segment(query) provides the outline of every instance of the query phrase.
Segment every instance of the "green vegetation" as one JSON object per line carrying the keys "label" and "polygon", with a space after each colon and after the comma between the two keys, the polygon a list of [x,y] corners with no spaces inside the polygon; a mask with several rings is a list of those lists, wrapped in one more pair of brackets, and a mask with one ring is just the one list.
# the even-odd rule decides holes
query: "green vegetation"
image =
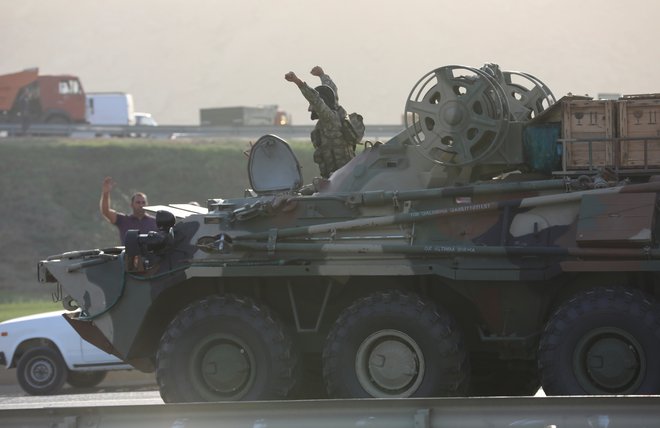
{"label": "green vegetation", "polygon": [[54,311],[62,309],[62,305],[51,300],[21,300],[8,303],[0,303],[0,322],[10,319],[38,313]]}
{"label": "green vegetation", "polygon": [[[241,197],[250,185],[247,174],[247,158],[244,152],[250,147],[246,141],[205,140],[201,141],[172,140],[112,139],[79,140],[51,138],[0,138],[0,216],[0,236],[3,244],[0,256],[0,303],[26,299],[49,301],[53,287],[38,283],[36,277],[37,262],[47,256],[73,250],[110,247],[120,244],[116,229],[102,218],[97,209],[103,176],[111,175],[117,183],[112,195],[113,208],[127,213],[130,209],[130,197],[136,190],[147,193],[151,205],[196,201],[203,205],[211,198]],[[319,172],[312,160],[311,144],[301,141],[290,143],[303,168],[304,181],[308,184]]]}

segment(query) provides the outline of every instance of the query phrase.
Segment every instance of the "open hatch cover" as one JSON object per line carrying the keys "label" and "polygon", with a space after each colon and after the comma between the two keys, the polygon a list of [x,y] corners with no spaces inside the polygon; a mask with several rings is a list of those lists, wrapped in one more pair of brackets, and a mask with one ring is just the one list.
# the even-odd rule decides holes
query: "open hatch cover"
{"label": "open hatch cover", "polygon": [[258,194],[292,191],[299,189],[302,185],[301,167],[295,155],[288,144],[283,139],[271,134],[260,137],[252,147],[249,155],[248,170],[250,184],[253,190]]}

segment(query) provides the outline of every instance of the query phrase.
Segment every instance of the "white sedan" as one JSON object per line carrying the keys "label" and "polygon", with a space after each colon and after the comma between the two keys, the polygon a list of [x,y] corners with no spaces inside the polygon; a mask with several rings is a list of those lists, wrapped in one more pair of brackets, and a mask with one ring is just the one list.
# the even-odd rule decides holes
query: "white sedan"
{"label": "white sedan", "polygon": [[128,370],[133,368],[116,357],[105,352],[84,340],[79,335],[61,315],[66,311],[56,311],[12,319],[0,323],[0,365],[17,369],[17,380],[23,390],[32,395],[47,395],[57,393],[66,382],[75,387],[91,387],[99,384],[105,377],[108,370]]}

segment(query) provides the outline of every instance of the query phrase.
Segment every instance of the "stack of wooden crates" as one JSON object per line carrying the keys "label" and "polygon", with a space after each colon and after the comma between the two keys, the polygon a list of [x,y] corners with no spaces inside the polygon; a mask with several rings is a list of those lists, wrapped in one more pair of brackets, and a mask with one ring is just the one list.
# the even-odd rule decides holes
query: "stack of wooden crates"
{"label": "stack of wooden crates", "polygon": [[617,100],[591,100],[566,98],[562,100],[562,136],[564,143],[564,155],[563,164],[564,170],[591,170],[601,167],[611,167],[617,170],[660,169],[660,94],[626,95]]}

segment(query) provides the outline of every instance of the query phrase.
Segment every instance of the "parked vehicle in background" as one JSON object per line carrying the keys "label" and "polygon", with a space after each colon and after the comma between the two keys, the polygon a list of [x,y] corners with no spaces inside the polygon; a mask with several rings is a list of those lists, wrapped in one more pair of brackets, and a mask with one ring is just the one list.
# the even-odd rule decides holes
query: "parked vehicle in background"
{"label": "parked vehicle in background", "polygon": [[290,125],[290,118],[287,113],[279,109],[277,105],[267,105],[263,106],[251,107],[242,106],[230,107],[208,108],[200,109],[200,122],[201,126],[262,126],[277,125],[279,126]]}
{"label": "parked vehicle in background", "polygon": [[135,125],[138,126],[158,126],[158,122],[154,119],[150,113],[142,112],[136,112],[135,115]]}
{"label": "parked vehicle in background", "polygon": [[18,122],[23,120],[27,114],[28,123],[45,123],[52,124],[81,123],[85,122],[85,94],[81,83],[78,77],[71,75],[39,75],[38,68],[32,68],[15,73],[0,75],[0,122]]}
{"label": "parked vehicle in background", "polygon": [[[86,112],[87,121],[92,125],[123,126],[139,126],[146,127],[157,126],[157,123],[150,113],[142,112],[135,112],[132,94],[120,92],[95,92],[97,93],[87,93]],[[118,128],[114,130],[102,133],[102,135],[125,137],[149,137],[149,133],[130,131],[124,129]]]}
{"label": "parked vehicle in background", "polygon": [[93,387],[102,382],[109,370],[131,370],[131,366],[82,339],[64,318],[65,311],[61,310],[12,319],[0,323],[0,365],[4,365],[8,369],[15,368],[18,383],[25,392],[32,395],[43,395],[56,394],[66,382],[73,387]]}
{"label": "parked vehicle in background", "polygon": [[[131,132],[130,135],[132,137],[147,138],[151,138],[156,136],[147,129],[153,127],[159,126],[157,122],[150,113],[142,112],[135,112],[135,126],[141,128],[139,132]],[[161,138],[171,138],[171,136],[163,134]]]}
{"label": "parked vehicle in background", "polygon": [[131,94],[119,92],[98,92],[96,93],[88,93],[86,96],[86,117],[88,122],[92,125],[135,125],[136,121],[133,98]]}

